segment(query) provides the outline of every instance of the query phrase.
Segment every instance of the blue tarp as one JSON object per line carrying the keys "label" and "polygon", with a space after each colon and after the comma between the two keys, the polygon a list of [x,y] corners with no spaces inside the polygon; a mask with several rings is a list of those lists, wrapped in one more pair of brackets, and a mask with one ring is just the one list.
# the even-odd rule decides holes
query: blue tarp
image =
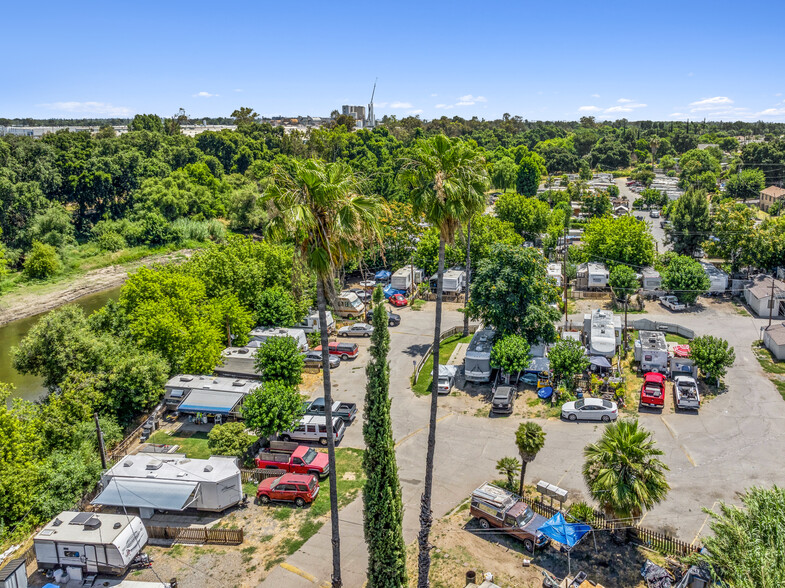
{"label": "blue tarp", "polygon": [[391,272],[387,270],[381,270],[375,273],[375,279],[380,281],[383,280],[388,280],[391,276]]}
{"label": "blue tarp", "polygon": [[569,549],[575,546],[587,533],[591,531],[591,526],[584,524],[570,524],[566,522],[562,513],[558,512],[537,529],[551,539],[565,546]]}
{"label": "blue tarp", "polygon": [[392,296],[396,294],[400,294],[404,295],[406,294],[406,290],[395,289],[388,285],[388,286],[383,289],[383,292],[385,299],[389,299]]}
{"label": "blue tarp", "polygon": [[546,387],[539,388],[538,391],[538,397],[542,399],[547,399],[551,397],[553,393],[553,388],[549,386],[544,386]]}

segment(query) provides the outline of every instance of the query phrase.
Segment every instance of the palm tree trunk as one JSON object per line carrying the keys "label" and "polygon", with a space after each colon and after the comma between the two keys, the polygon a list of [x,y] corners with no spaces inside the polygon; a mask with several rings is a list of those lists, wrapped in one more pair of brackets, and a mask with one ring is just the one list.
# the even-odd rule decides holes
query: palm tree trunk
{"label": "palm tree trunk", "polygon": [[329,491],[331,515],[332,548],[333,562],[332,588],[342,588],[340,556],[340,537],[338,511],[337,488],[335,452],[335,440],[332,424],[332,411],[331,382],[329,360],[329,334],[327,329],[325,288],[323,279],[320,275],[317,279],[317,301],[322,352],[322,361],[327,439],[329,471]]}
{"label": "palm tree trunk", "polygon": [[519,488],[519,495],[523,497],[524,483],[524,479],[528,462],[527,461],[522,459]]}
{"label": "palm tree trunk", "polygon": [[467,261],[466,282],[466,287],[464,301],[464,314],[463,337],[467,337],[469,334],[469,318],[467,310],[470,293],[471,267],[470,244],[471,246],[471,220],[470,218],[467,228],[467,244],[466,257]]}
{"label": "palm tree trunk", "polygon": [[424,489],[421,501],[420,523],[421,527],[418,538],[419,549],[418,564],[418,588],[429,588],[430,551],[429,536],[432,523],[431,497],[432,493],[433,471],[436,436],[440,343],[444,268],[445,262],[445,240],[440,237],[437,279],[436,313],[435,317],[434,340],[432,351],[433,366],[429,428]]}

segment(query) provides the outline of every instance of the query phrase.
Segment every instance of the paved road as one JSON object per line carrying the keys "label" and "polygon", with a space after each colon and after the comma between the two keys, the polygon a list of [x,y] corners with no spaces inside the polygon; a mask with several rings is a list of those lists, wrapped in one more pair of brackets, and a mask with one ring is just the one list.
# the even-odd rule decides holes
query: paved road
{"label": "paved road", "polygon": [[[666,235],[664,230],[660,225],[661,218],[651,218],[649,211],[633,211],[633,215],[642,215],[650,227],[650,231],[655,240],[658,253],[672,250],[672,246],[666,243]],[[631,203],[640,198],[640,194],[633,191],[626,186],[627,178],[617,178],[615,182],[620,191],[620,196],[628,199]]]}
{"label": "paved road", "polygon": [[[785,451],[785,403],[760,368],[750,348],[765,321],[738,314],[728,303],[708,302],[702,310],[685,314],[655,313],[646,318],[679,323],[700,333],[723,336],[736,348],[736,363],[725,379],[730,391],[706,403],[699,414],[651,413],[639,415],[642,423],[652,431],[670,469],[668,477],[671,488],[667,501],[646,515],[644,524],[692,541],[704,527],[707,517],[701,508],[713,508],[718,500],[736,501],[736,494],[753,485],[784,484],[785,476],[778,459]],[[434,516],[439,518],[461,503],[481,481],[498,477],[494,466],[499,457],[516,454],[514,443],[515,420],[479,418],[463,412],[461,399],[445,396],[440,403],[433,504]],[[415,398],[408,387],[413,363],[429,345],[432,336],[433,304],[418,313],[404,309],[402,326],[391,329],[391,376],[392,416],[405,509],[404,533],[407,543],[416,539],[427,436],[428,398]],[[571,499],[587,496],[581,474],[582,448],[601,434],[601,425],[542,420],[547,436],[546,447],[526,471],[529,481],[543,479],[570,490]],[[329,581],[331,566],[329,524],[325,526],[283,565],[272,570],[263,585],[292,587],[322,585]],[[362,500],[358,500],[341,510],[341,533],[344,582],[347,587],[363,586],[367,561],[362,525]],[[335,371],[335,398],[363,404],[364,372],[358,364],[343,372],[345,365]],[[348,446],[362,446],[360,421],[351,426],[344,442]],[[461,323],[462,316],[455,310],[444,313],[445,328]]]}

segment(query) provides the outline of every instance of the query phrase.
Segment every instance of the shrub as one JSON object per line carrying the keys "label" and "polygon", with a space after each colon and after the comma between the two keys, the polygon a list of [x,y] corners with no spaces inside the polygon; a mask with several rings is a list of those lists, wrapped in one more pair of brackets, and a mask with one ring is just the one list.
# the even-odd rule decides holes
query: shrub
{"label": "shrub", "polygon": [[118,251],[126,247],[127,245],[125,238],[117,232],[111,231],[107,231],[99,235],[94,241],[99,248],[105,251],[109,251],[113,252]]}
{"label": "shrub", "polygon": [[61,269],[61,262],[56,250],[53,246],[34,241],[31,250],[27,255],[24,264],[24,273],[27,278],[32,279],[41,279],[57,274]]}
{"label": "shrub", "polygon": [[197,221],[185,218],[179,218],[172,223],[172,230],[177,236],[178,240],[206,241],[209,236],[209,232],[206,221]]}
{"label": "shrub", "polygon": [[585,502],[577,502],[579,503],[572,504],[569,509],[569,513],[575,520],[589,523],[594,519],[594,509],[590,505]]}
{"label": "shrub", "polygon": [[215,425],[208,434],[208,446],[212,454],[234,456],[241,458],[255,440],[255,437],[247,432],[244,424],[240,422],[231,422],[221,425]]}
{"label": "shrub", "polygon": [[296,386],[301,382],[304,363],[303,357],[300,352],[296,340],[292,337],[271,337],[258,349],[255,360],[255,368],[265,382],[276,380],[288,386]]}

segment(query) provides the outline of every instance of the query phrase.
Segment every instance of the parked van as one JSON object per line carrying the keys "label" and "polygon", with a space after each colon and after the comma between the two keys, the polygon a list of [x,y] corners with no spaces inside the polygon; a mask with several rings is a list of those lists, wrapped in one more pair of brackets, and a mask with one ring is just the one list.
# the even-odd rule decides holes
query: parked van
{"label": "parked van", "polygon": [[[280,435],[280,439],[285,442],[293,440],[303,442],[318,442],[325,447],[328,443],[326,421],[326,416],[304,416],[300,421],[299,425],[293,430]],[[332,429],[335,437],[335,444],[339,443],[343,437],[345,432],[344,420],[337,416],[333,418],[333,425]]]}
{"label": "parked van", "polygon": [[[356,343],[346,342],[329,342],[328,345],[330,355],[338,356],[342,360],[354,359],[359,355],[359,348]],[[314,351],[322,351],[322,346],[320,345],[314,348]]]}

